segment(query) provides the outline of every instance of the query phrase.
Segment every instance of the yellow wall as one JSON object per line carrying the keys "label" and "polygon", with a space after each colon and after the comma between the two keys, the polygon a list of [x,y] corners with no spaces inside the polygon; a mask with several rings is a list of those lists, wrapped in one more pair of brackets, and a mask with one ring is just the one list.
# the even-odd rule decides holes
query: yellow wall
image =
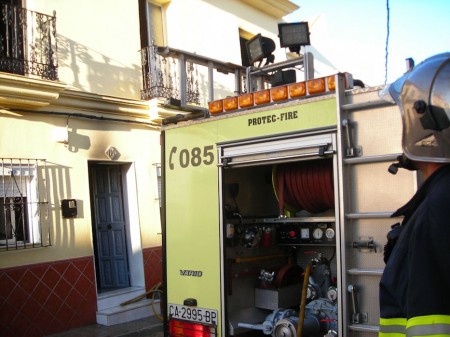
{"label": "yellow wall", "polygon": [[[46,159],[48,176],[46,182],[49,192],[49,200],[52,247],[5,252],[1,252],[0,268],[93,255],[91,215],[88,172],[88,161],[97,161],[128,164],[129,168],[127,175],[128,204],[132,205],[129,216],[133,226],[137,221],[141,228],[140,232],[134,234],[144,247],[161,246],[159,206],[156,170],[154,164],[160,162],[159,137],[159,129],[135,123],[113,122],[74,117],[58,116],[35,112],[22,112],[18,110],[2,110],[0,121],[1,136],[0,149],[3,158],[27,158]],[[73,219],[63,219],[61,213],[61,199],[76,199],[78,203],[78,216]],[[120,157],[111,161],[104,152],[112,145],[120,152]],[[68,135],[68,145],[57,142]],[[142,117],[146,116],[146,104],[142,103]],[[41,108],[41,112],[49,112],[53,106]],[[124,116],[110,116],[108,118],[124,118]],[[127,120],[142,120],[131,116]]]}
{"label": "yellow wall", "polygon": [[[139,100],[142,83],[138,1],[118,0],[82,0],[78,1],[54,0],[26,0],[25,8],[51,16],[55,10],[58,51],[58,82],[34,80],[33,91],[28,91],[30,80],[20,76],[0,74],[0,104],[8,109],[0,111],[0,152],[3,158],[39,158],[46,159],[51,178],[47,183],[50,187],[50,214],[52,247],[5,252],[0,253],[0,268],[93,255],[92,229],[88,177],[88,161],[118,162],[127,165],[129,169],[126,174],[128,202],[132,206],[129,211],[130,226],[134,227],[132,250],[161,245],[160,216],[155,163],[160,163],[159,129],[140,124],[102,121],[92,119],[36,113],[32,111],[63,113],[148,122],[148,103]],[[61,199],[73,198],[78,200],[78,216],[74,219],[62,219],[60,206]],[[104,153],[110,145],[116,147],[121,155],[117,160],[111,161]],[[56,138],[63,138],[68,132],[69,145],[58,143]],[[57,88],[48,95],[47,89],[57,82]],[[17,87],[11,87],[11,83],[17,83]]]}

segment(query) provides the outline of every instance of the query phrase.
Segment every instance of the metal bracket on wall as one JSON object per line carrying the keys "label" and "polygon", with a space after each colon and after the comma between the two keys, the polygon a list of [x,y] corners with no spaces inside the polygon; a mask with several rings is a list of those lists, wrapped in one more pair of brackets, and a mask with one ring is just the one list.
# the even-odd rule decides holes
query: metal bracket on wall
{"label": "metal bracket on wall", "polygon": [[358,299],[359,288],[352,284],[349,284],[347,288],[347,289],[350,294],[351,298],[352,310],[351,321],[353,324],[357,324],[366,323],[368,320],[368,315],[369,314],[360,312],[359,304]]}
{"label": "metal bracket on wall", "polygon": [[352,248],[358,249],[360,252],[364,250],[371,252],[377,252],[376,245],[373,240],[373,237],[359,237],[359,241],[354,241],[352,246],[354,247]]}
{"label": "metal bracket on wall", "polygon": [[352,157],[361,156],[362,154],[362,147],[358,147],[353,145],[352,128],[354,129],[355,126],[354,123],[347,119],[343,119],[342,121],[342,125],[345,130],[344,135],[345,133],[345,139],[347,144],[346,153],[346,157]]}

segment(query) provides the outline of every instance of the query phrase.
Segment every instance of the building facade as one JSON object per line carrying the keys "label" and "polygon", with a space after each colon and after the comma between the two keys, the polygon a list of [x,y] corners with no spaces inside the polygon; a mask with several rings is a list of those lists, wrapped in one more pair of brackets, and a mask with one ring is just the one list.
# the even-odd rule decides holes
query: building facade
{"label": "building facade", "polygon": [[[67,1],[53,0],[1,0],[0,5],[0,131],[0,330],[7,336],[40,336],[95,323],[110,325],[130,319],[110,314],[124,302],[150,292],[161,283],[160,165],[160,124],[163,119],[194,112],[201,113],[208,100],[233,93],[237,88],[219,70],[223,64],[232,62],[231,71],[243,70],[245,41],[259,33],[276,39],[278,21],[298,7],[288,1],[214,0]],[[150,308],[149,299],[136,304],[134,318],[155,314]],[[173,83],[180,88],[166,93],[155,90],[155,86]],[[157,63],[169,61],[178,64],[173,74]],[[194,99],[185,99],[190,92]]]}

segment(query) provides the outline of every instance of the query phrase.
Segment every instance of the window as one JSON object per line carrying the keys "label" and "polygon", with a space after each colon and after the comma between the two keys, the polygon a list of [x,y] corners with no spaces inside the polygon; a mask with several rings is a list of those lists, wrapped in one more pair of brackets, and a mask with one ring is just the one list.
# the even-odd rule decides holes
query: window
{"label": "window", "polygon": [[[159,83],[159,76],[162,72],[155,61],[158,57],[155,52],[158,47],[167,47],[167,41],[165,38],[165,11],[163,6],[167,6],[170,1],[166,0],[139,0],[140,30],[142,71],[143,77],[143,89],[141,98],[145,100],[155,97],[167,97],[166,94],[160,93],[161,87],[164,92],[165,87]],[[175,94],[170,97],[176,97]]]}
{"label": "window", "polygon": [[154,44],[160,46],[165,46],[164,33],[164,22],[163,9],[161,6],[151,2],[149,2],[147,7],[148,13],[148,22],[147,20],[148,25],[149,39],[150,45]]}
{"label": "window", "polygon": [[41,160],[27,159],[12,159],[0,158],[0,251],[27,248],[47,246],[50,245],[49,233],[48,226],[42,226],[42,218],[48,218],[48,213],[46,193],[43,183],[43,178],[39,179],[39,175],[45,173],[45,161]]}
{"label": "window", "polygon": [[0,0],[0,7],[1,16],[0,25],[0,56],[2,60],[0,63],[0,71],[10,72],[20,74],[24,74],[24,49],[23,24],[25,15],[21,6],[21,0]]}
{"label": "window", "polygon": [[56,30],[56,13],[52,16],[28,10],[22,6],[22,0],[0,0],[0,71],[17,74],[52,80],[57,80],[57,55]]}
{"label": "window", "polygon": [[251,65],[249,61],[246,45],[247,41],[248,41],[254,37],[255,35],[248,32],[240,28],[239,29],[239,37],[240,41],[241,57],[242,64],[245,68],[246,67]]}

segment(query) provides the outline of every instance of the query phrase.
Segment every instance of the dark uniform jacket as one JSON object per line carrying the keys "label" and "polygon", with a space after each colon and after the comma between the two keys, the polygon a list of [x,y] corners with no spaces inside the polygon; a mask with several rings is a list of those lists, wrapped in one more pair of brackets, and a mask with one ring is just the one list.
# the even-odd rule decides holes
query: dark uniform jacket
{"label": "dark uniform jacket", "polygon": [[450,336],[450,166],[444,166],[432,174],[424,183],[409,202],[393,214],[393,217],[404,216],[400,235],[388,260],[380,282],[380,337],[425,336]]}

